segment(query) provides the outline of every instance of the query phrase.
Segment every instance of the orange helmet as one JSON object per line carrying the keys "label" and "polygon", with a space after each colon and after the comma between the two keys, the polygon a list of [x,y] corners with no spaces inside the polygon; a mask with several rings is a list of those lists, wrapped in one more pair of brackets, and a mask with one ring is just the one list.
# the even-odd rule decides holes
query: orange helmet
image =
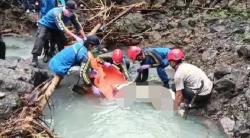
{"label": "orange helmet", "polygon": [[122,63],[122,62],[124,55],[123,51],[120,49],[116,49],[113,51],[112,58],[112,59],[115,64],[119,64]]}
{"label": "orange helmet", "polygon": [[130,48],[129,46],[128,53],[128,57],[133,61],[135,61],[138,55],[141,53],[142,49],[137,46],[131,46]]}

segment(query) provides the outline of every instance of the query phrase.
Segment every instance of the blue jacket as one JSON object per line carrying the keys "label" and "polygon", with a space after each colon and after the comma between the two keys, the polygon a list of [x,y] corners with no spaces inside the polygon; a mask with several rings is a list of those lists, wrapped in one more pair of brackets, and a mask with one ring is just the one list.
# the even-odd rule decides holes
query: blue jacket
{"label": "blue jacket", "polygon": [[40,0],[40,9],[41,17],[45,15],[46,15],[47,12],[53,8],[56,7],[56,0]]}
{"label": "blue jacket", "polygon": [[148,64],[152,66],[153,67],[160,67],[160,66],[164,67],[168,65],[167,56],[170,50],[169,48],[148,48],[144,50],[145,56],[146,57],[142,62],[142,64]]}
{"label": "blue jacket", "polygon": [[50,70],[54,73],[61,76],[65,76],[71,67],[76,65],[80,65],[82,62],[85,63],[88,61],[88,52],[86,48],[83,44],[78,42],[64,49],[58,53],[50,60],[49,65]]}
{"label": "blue jacket", "polygon": [[51,29],[54,29],[64,31],[66,27],[65,24],[71,21],[74,26],[77,30],[81,30],[82,29],[81,25],[78,20],[77,15],[73,14],[71,17],[67,17],[63,15],[63,7],[57,7],[50,10],[46,14],[46,15],[41,18],[38,22],[41,25],[47,27]]}

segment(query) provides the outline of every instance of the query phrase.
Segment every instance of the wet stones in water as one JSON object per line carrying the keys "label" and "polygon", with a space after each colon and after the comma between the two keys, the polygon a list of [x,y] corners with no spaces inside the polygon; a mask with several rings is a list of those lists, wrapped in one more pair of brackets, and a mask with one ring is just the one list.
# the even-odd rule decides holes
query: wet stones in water
{"label": "wet stones in water", "polygon": [[34,82],[35,84],[39,84],[41,83],[49,77],[49,73],[45,70],[33,68],[29,65],[29,63],[19,58],[8,58],[5,60],[0,60],[0,71],[1,69],[0,76],[0,90],[5,93],[4,94],[0,93],[0,119],[3,118],[8,118],[15,109],[21,104],[20,101],[18,94],[22,94],[23,93],[32,91],[34,87]]}

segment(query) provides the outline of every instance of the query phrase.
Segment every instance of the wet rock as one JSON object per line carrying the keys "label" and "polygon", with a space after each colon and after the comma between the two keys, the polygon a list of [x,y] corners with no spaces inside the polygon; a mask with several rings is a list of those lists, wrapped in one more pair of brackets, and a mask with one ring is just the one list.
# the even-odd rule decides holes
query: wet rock
{"label": "wet rock", "polygon": [[235,86],[235,82],[233,81],[229,78],[225,78],[227,77],[223,78],[222,78],[214,82],[215,86],[214,84],[214,88],[217,92],[218,91],[219,94],[223,94],[224,96],[228,97],[232,96],[232,94],[234,91]]}
{"label": "wet rock", "polygon": [[244,43],[249,44],[250,44],[250,34],[249,33],[245,33],[244,38],[242,40]]}
{"label": "wet rock", "polygon": [[148,33],[148,38],[149,42],[153,43],[154,42],[159,41],[161,38],[161,34],[159,32],[155,31]]}
{"label": "wet rock", "polygon": [[18,95],[26,92],[30,92],[34,88],[34,84],[37,85],[49,78],[49,74],[47,70],[34,68],[29,65],[30,64],[25,64],[28,62],[18,58],[11,58],[13,59],[0,60],[0,91],[4,91],[4,96],[0,96],[0,107],[0,118],[8,118],[11,113],[12,113],[14,109],[20,105],[20,101]]}
{"label": "wet rock", "polygon": [[202,57],[202,61],[205,62],[211,62],[209,63],[213,64],[215,63],[215,59],[218,53],[218,51],[211,48],[209,49],[207,49],[204,53],[203,51]]}
{"label": "wet rock", "polygon": [[242,45],[238,48],[237,53],[239,57],[250,58],[250,45]]}
{"label": "wet rock", "polygon": [[[249,89],[245,92],[245,96],[247,100],[249,105],[250,105],[250,89]],[[250,119],[250,118],[249,117],[249,119]]]}
{"label": "wet rock", "polygon": [[191,27],[195,27],[197,20],[197,18],[189,18],[182,20],[178,23],[178,27],[185,27],[186,28]]}
{"label": "wet rock", "polygon": [[140,33],[144,31],[148,28],[150,27],[147,24],[147,23],[143,17],[142,14],[138,13],[130,13],[121,20],[120,19],[117,23],[116,21],[116,29],[118,29],[120,31],[124,31],[130,33]]}
{"label": "wet rock", "polygon": [[17,64],[21,59],[17,57],[11,57],[13,58],[8,58],[5,60],[1,60],[0,58],[0,67],[3,67],[11,69],[15,69],[17,65]]}
{"label": "wet rock", "polygon": [[210,33],[220,32],[225,31],[226,27],[223,25],[215,25],[217,24],[213,25],[210,27]]}
{"label": "wet rock", "polygon": [[176,6],[179,7],[185,7],[186,5],[183,0],[177,0]]}
{"label": "wet rock", "polygon": [[1,99],[0,100],[0,119],[5,119],[9,117],[15,108],[16,109],[19,105],[20,107],[21,102],[20,104],[20,100],[17,94],[18,93],[9,93],[5,98]]}
{"label": "wet rock", "polygon": [[220,123],[223,128],[225,133],[229,135],[232,135],[232,131],[233,131],[235,125],[235,121],[227,117],[222,117],[224,118],[220,119]]}
{"label": "wet rock", "polygon": [[1,92],[0,93],[0,99],[4,98],[6,95],[5,93]]}
{"label": "wet rock", "polygon": [[231,72],[231,67],[223,64],[217,64],[215,67],[214,77],[217,79],[219,79],[226,75],[226,74],[230,74]]}
{"label": "wet rock", "polygon": [[221,101],[216,100],[213,98],[210,99],[214,99],[212,100],[211,100],[210,104],[208,104],[207,108],[207,112],[209,115],[213,115],[217,114],[218,110],[219,112],[222,106],[220,102]]}
{"label": "wet rock", "polygon": [[243,91],[243,90],[246,86],[247,84],[248,86],[248,80],[247,82],[248,77],[249,71],[248,71],[244,69],[232,69],[232,71],[230,75],[233,80],[234,81],[236,85],[236,89],[234,90],[239,91]]}

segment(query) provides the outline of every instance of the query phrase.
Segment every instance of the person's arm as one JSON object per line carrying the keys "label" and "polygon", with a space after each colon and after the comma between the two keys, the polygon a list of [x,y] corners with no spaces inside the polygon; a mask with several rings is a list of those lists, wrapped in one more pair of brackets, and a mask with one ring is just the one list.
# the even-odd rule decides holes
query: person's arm
{"label": "person's arm", "polygon": [[73,17],[71,19],[72,24],[74,25],[75,29],[79,31],[80,35],[84,38],[85,41],[86,39],[86,35],[84,31],[83,32],[83,28],[78,19],[78,18],[76,14],[73,14]]}
{"label": "person's arm", "polygon": [[183,97],[182,90],[178,90],[177,92],[176,90],[175,98],[175,102],[174,109],[177,110],[183,100]]}
{"label": "person's arm", "polygon": [[119,67],[121,71],[124,75],[127,80],[130,80],[127,68],[126,69],[126,65],[122,64],[121,64],[117,67]]}
{"label": "person's arm", "polygon": [[161,56],[156,53],[158,52],[153,51],[151,52],[150,53],[150,54],[153,60],[154,60],[154,64],[150,65],[153,67],[157,67],[162,64],[162,60]]}
{"label": "person's arm", "polygon": [[178,109],[180,105],[183,100],[183,95],[182,91],[184,88],[184,82],[182,78],[177,76],[175,76],[174,80],[176,88],[175,99],[175,106],[174,107],[176,111]]}
{"label": "person's arm", "polygon": [[85,85],[90,87],[92,84],[89,78],[89,76],[88,72],[90,68],[90,59],[88,59],[86,63],[82,63],[81,68],[81,72],[80,72],[84,83]]}
{"label": "person's arm", "polygon": [[55,18],[56,22],[56,24],[59,30],[63,31],[65,34],[75,38],[77,41],[80,41],[78,36],[77,36],[73,33],[67,28],[62,20],[62,14],[64,13],[61,13],[57,12],[59,13],[54,13]]}

